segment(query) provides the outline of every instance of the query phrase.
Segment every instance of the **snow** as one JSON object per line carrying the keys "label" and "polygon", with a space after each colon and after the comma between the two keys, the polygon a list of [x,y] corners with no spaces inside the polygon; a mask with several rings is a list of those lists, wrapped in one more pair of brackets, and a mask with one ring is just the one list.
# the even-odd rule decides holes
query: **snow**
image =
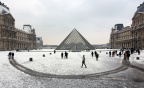
{"label": "snow", "polygon": [[[139,53],[133,53],[135,54],[131,55],[131,59],[130,60],[131,64],[132,64],[139,67],[144,68],[144,50],[140,52],[142,53],[139,55],[137,54]],[[139,60],[135,59],[138,57],[139,57]]]}
{"label": "snow", "polygon": [[[96,73],[103,72],[115,69],[121,66],[121,62],[123,58],[123,55],[121,58],[117,56],[113,57],[109,57],[107,53],[106,55],[106,52],[110,51],[106,49],[104,50],[96,50],[99,54],[100,56],[98,61],[96,61],[96,58],[91,56],[91,52],[68,52],[69,54],[68,59],[61,59],[61,52],[57,50],[56,54],[53,53],[53,49],[44,49],[42,50],[30,50],[30,52],[26,51],[20,52],[12,51],[10,51],[15,53],[15,59],[16,61],[24,66],[39,72],[54,74],[63,75],[80,75],[91,74]],[[118,84],[119,85],[123,85],[128,86],[125,84],[131,84],[133,83],[129,83],[123,84],[123,82],[113,82],[106,80],[105,81],[99,80],[94,80],[74,79],[64,79],[48,78],[44,78],[31,76],[22,72],[18,70],[9,63],[8,56],[9,51],[0,51],[0,59],[1,57],[0,66],[0,88],[47,88],[49,85],[54,88],[58,87],[58,86],[65,87],[69,86],[70,87],[92,87],[96,86],[100,87],[104,87],[104,85],[110,85],[114,87]],[[139,55],[136,53],[135,52],[132,56],[131,54],[130,60],[131,64],[143,68],[144,66],[144,51],[141,51],[141,54]],[[87,68],[81,68],[82,56],[83,55],[85,55]],[[29,58],[33,58],[33,61],[29,61]],[[136,57],[140,57],[140,60],[137,60]],[[103,86],[98,85],[99,83],[103,85]],[[43,57],[43,54],[45,54],[45,57]],[[140,78],[140,76],[136,76],[136,77]],[[123,74],[124,74],[124,72],[120,72]],[[137,72],[137,73],[141,74],[142,73]],[[114,83],[115,84],[110,84],[110,83]],[[136,85],[135,85],[136,87],[138,86]],[[101,53],[99,52],[102,51]],[[51,55],[49,54],[52,53]],[[137,84],[140,85],[142,84]]]}
{"label": "snow", "polygon": [[[17,52],[15,54],[15,58],[20,64],[24,65],[24,66],[39,72],[55,74],[64,75],[73,75],[88,74],[97,73],[106,71],[115,69],[116,68],[121,66],[119,58],[109,58],[107,53],[107,57],[105,52],[99,53],[100,57],[98,61],[96,61],[96,58],[91,56],[91,52],[69,52],[68,59],[64,58],[62,60],[61,56],[61,52],[56,52],[56,54],[55,54],[52,52],[51,51],[52,55],[49,54],[50,52]],[[81,68],[82,59],[82,55],[85,55],[86,59],[86,62],[87,68]],[[30,63],[29,58],[33,58],[33,61],[31,62]],[[115,65],[108,65],[112,63]],[[45,57],[42,56],[45,55]],[[112,62],[114,61],[115,63]]]}

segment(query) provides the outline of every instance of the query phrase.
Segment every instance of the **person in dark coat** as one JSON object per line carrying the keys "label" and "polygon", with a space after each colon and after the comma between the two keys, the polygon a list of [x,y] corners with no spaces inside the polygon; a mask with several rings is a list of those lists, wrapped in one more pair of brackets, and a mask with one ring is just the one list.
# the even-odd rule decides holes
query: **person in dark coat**
{"label": "person in dark coat", "polygon": [[124,60],[127,60],[127,52],[125,50],[124,56]]}
{"label": "person in dark coat", "polygon": [[111,51],[109,51],[109,57],[111,57]]}
{"label": "person in dark coat", "polygon": [[82,60],[82,64],[81,69],[83,66],[84,64],[86,69],[87,67],[85,63],[85,55],[83,55]]}
{"label": "person in dark coat", "polygon": [[115,55],[115,51],[112,52],[112,57],[116,56]]}
{"label": "person in dark coat", "polygon": [[68,52],[66,52],[67,56],[66,54],[66,58],[68,58]]}
{"label": "person in dark coat", "polygon": [[127,51],[127,59],[129,60],[130,55],[130,51]]}
{"label": "person in dark coat", "polygon": [[97,52],[96,57],[96,61],[98,61],[99,55]]}
{"label": "person in dark coat", "polygon": [[124,58],[125,60],[129,60],[130,54],[130,52],[129,51],[125,51],[124,56]]}
{"label": "person in dark coat", "polygon": [[14,59],[14,53],[12,53],[12,59]]}
{"label": "person in dark coat", "polygon": [[65,58],[68,58],[68,54],[65,50]]}
{"label": "person in dark coat", "polygon": [[94,53],[96,57],[97,52],[95,51]]}
{"label": "person in dark coat", "polygon": [[9,51],[8,58],[11,59],[11,57],[12,53],[10,52]]}
{"label": "person in dark coat", "polygon": [[117,51],[115,51],[116,56],[117,55]]}
{"label": "person in dark coat", "polygon": [[54,55],[56,53],[55,49],[54,51]]}
{"label": "person in dark coat", "polygon": [[91,52],[92,58],[93,56],[93,52]]}
{"label": "person in dark coat", "polygon": [[61,58],[63,58],[63,51],[61,54]]}
{"label": "person in dark coat", "polygon": [[138,55],[140,55],[140,50],[138,48],[137,53],[138,51]]}
{"label": "person in dark coat", "polygon": [[120,50],[119,55],[120,58],[122,54]]}

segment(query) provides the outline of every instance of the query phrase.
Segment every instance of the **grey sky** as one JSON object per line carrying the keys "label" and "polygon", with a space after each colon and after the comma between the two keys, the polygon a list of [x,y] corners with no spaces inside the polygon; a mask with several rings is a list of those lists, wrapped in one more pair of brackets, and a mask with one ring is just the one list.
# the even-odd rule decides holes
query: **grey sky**
{"label": "grey sky", "polygon": [[144,0],[0,0],[4,3],[9,7],[10,7],[10,11],[13,16],[15,19],[16,28],[22,29],[23,28],[23,24],[31,24],[34,29],[35,27],[36,31],[36,35],[42,37],[45,45],[46,44],[50,45],[53,44],[60,44],[67,35],[75,28],[92,44],[101,44],[108,43],[109,41],[109,37],[111,30],[111,29],[114,25],[118,23],[123,23],[125,27],[126,26],[130,26],[132,22],[131,20],[137,8],[143,1]]}

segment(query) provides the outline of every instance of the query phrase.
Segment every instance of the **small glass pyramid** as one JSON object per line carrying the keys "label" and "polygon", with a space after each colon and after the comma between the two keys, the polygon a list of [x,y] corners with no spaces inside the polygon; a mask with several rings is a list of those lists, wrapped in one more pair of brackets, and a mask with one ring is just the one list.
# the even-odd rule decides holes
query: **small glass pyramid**
{"label": "small glass pyramid", "polygon": [[91,50],[95,49],[81,34],[74,28],[72,31],[63,41],[56,49],[57,50],[65,50],[78,51],[87,50]]}

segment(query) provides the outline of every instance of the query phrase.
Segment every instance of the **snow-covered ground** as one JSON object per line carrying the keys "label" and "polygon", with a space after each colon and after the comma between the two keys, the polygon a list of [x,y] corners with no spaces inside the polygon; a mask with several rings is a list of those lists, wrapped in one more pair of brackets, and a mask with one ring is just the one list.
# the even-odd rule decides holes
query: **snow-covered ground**
{"label": "snow-covered ground", "polygon": [[[123,58],[123,55],[121,58],[117,56],[113,57],[109,57],[109,55],[105,53],[109,51],[107,50],[96,50],[99,54],[100,56],[98,61],[96,61],[96,58],[91,56],[91,52],[69,52],[68,59],[61,59],[61,52],[56,52],[56,54],[53,53],[53,50],[33,50],[35,51],[26,52],[28,51],[22,52],[17,52],[13,51],[15,54],[15,59],[16,61],[24,66],[39,72],[55,74],[64,75],[71,75],[88,74],[97,73],[112,70],[117,68],[121,66],[121,62]],[[20,71],[15,68],[9,63],[8,56],[9,51],[1,51],[0,54],[0,59],[1,57],[0,64],[0,88],[41,88],[46,88],[46,86],[51,85],[51,87],[55,87],[55,84],[49,84],[52,83],[58,83],[59,86],[64,86],[63,83],[65,86],[69,86],[67,85],[73,83],[77,84],[77,82],[80,82],[80,84],[83,84],[83,82],[88,83],[86,84],[90,83],[90,85],[97,85],[94,81],[90,80],[70,79],[54,79],[56,78],[50,79],[42,78],[31,76]],[[130,60],[131,64],[144,68],[144,51],[141,51],[141,54],[139,55],[136,53],[132,55],[131,54]],[[81,68],[82,56],[83,55],[85,55],[87,68]],[[33,62],[29,61],[29,58],[33,58]],[[140,60],[136,60],[136,57],[140,57]],[[43,54],[45,54],[45,57],[43,57]],[[67,81],[69,83],[67,84],[65,84]],[[90,86],[86,86],[84,87],[88,87]],[[100,82],[99,80],[98,84]],[[121,81],[120,84],[122,84]],[[111,87],[110,87],[108,88],[113,88]],[[101,53],[99,52],[102,51]],[[52,53],[51,55],[49,54]],[[79,85],[75,86],[76,87]]]}
{"label": "snow-covered ground", "polygon": [[[132,54],[130,58],[132,58],[130,60],[131,64],[139,67],[144,68],[144,50],[140,52],[142,53],[139,55],[136,53]],[[138,57],[139,57],[139,60],[135,59]]]}
{"label": "snow-covered ground", "polygon": [[[97,61],[96,62],[96,58],[91,56],[91,52],[68,52],[68,59],[64,58],[62,60],[61,56],[61,52],[56,52],[55,54],[52,52],[16,52],[15,54],[15,58],[18,62],[26,67],[27,67],[36,71],[43,72],[43,73],[47,73],[63,75],[73,75],[88,74],[97,73],[112,70],[117,68],[121,66],[120,61],[121,61],[119,57],[115,58],[111,57],[111,59],[106,52],[107,51],[103,51],[100,53],[99,51],[99,60]],[[84,54],[86,58],[86,62],[87,68],[81,68],[82,61],[82,57]],[[31,62],[30,63],[29,58],[33,58],[33,61]],[[43,57],[43,55],[44,53],[45,57]],[[49,54],[52,53],[51,55]]]}

